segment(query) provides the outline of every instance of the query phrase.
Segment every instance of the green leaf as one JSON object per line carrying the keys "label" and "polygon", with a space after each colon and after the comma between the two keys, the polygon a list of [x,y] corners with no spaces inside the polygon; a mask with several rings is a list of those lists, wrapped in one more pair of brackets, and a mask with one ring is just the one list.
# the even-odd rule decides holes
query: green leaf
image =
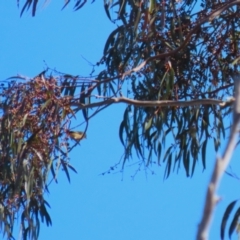
{"label": "green leaf", "polygon": [[152,14],[156,11],[156,0],[150,0],[149,9],[149,13]]}
{"label": "green leaf", "polygon": [[207,143],[208,139],[206,137],[206,141],[205,139],[202,145],[202,159],[203,169],[207,168],[206,167],[206,151]]}
{"label": "green leaf", "polygon": [[26,0],[26,1],[21,11],[20,16],[20,18],[27,7],[27,11],[31,5],[32,1],[33,0]]}
{"label": "green leaf", "polygon": [[230,239],[233,232],[236,228],[238,221],[238,220],[240,216],[240,209],[239,207],[235,214],[229,228],[229,232],[228,233]]}
{"label": "green leaf", "polygon": [[[87,2],[86,0],[84,1],[83,2],[80,0],[77,1],[77,3],[75,5],[74,9],[76,11],[82,8],[85,4]],[[81,2],[82,2],[82,3]],[[81,4],[80,4],[81,3]]]}
{"label": "green leaf", "polygon": [[240,59],[240,57],[238,57],[232,62],[232,66],[233,65],[237,64]]}
{"label": "green leaf", "polygon": [[67,80],[66,78],[66,82],[63,89],[66,90],[64,92],[64,96],[69,96],[70,88],[70,84]]}
{"label": "green leaf", "polygon": [[108,93],[110,94],[108,95],[112,95],[117,96],[117,94],[111,82],[109,82],[109,90],[113,91]]}
{"label": "green leaf", "polygon": [[172,147],[171,145],[167,150],[164,156],[163,161],[164,162],[169,155],[171,151]]}
{"label": "green leaf", "polygon": [[138,155],[138,152],[143,159],[143,156],[141,148],[139,141],[139,137],[138,130],[136,130],[134,136],[134,146]]}
{"label": "green leaf", "polygon": [[148,158],[146,166],[150,166],[149,165],[152,161],[152,152],[153,148],[151,148],[149,152]]}
{"label": "green leaf", "polygon": [[22,127],[25,126],[26,121],[29,114],[30,113],[26,113],[24,116],[22,123]]}
{"label": "green leaf", "polygon": [[101,95],[102,94],[101,89],[101,80],[105,80],[107,78],[107,74],[105,70],[104,70],[100,72],[97,78],[98,82],[97,83],[97,87],[98,95]]}
{"label": "green leaf", "polygon": [[150,118],[145,121],[144,128],[145,132],[146,131],[152,126],[152,122],[153,118],[152,117]]}
{"label": "green leaf", "polygon": [[[85,86],[86,85],[82,84],[80,95],[80,103],[84,104],[85,106]],[[83,116],[86,122],[87,120],[88,122],[88,118],[87,109],[85,108],[82,109]]]}
{"label": "green leaf", "polygon": [[68,163],[67,164],[68,168],[69,168],[76,173],[77,173],[76,169],[74,167]]}
{"label": "green leaf", "polygon": [[134,19],[136,19],[134,24],[134,28],[133,29],[134,33],[136,33],[139,23],[140,22],[142,13],[141,10],[140,6],[139,6],[137,11],[136,18]]}
{"label": "green leaf", "polygon": [[214,137],[214,139],[213,137],[215,150],[217,152],[218,149],[220,144],[220,140]]}
{"label": "green leaf", "polygon": [[61,10],[62,10],[69,4],[70,0],[65,0],[65,3]]}
{"label": "green leaf", "polygon": [[[193,176],[197,160],[199,148],[196,140],[193,139],[192,141],[191,148],[190,147],[193,159],[192,169],[191,176]],[[189,155],[189,159],[190,161],[190,157]]]}
{"label": "green leaf", "polygon": [[124,147],[125,147],[125,145],[123,139],[123,133],[126,126],[125,125],[125,121],[123,120],[120,125],[119,130],[119,137],[121,142]]}
{"label": "green leaf", "polygon": [[183,156],[183,162],[187,177],[189,177],[189,172],[190,158],[190,151],[186,149],[184,149]]}
{"label": "green leaf", "polygon": [[[129,124],[130,126],[129,121],[129,114],[131,111],[131,106],[128,106],[125,111],[124,114],[123,120],[125,121],[125,130],[128,138],[130,138],[130,133],[129,128],[130,130]],[[134,116],[135,118],[135,113]]]}
{"label": "green leaf", "polygon": [[169,127],[164,133],[166,137],[170,132],[171,132],[172,128],[173,127]]}
{"label": "green leaf", "polygon": [[225,231],[226,224],[230,214],[232,211],[235,205],[238,200],[234,200],[236,201],[231,202],[228,206],[225,211],[222,219],[220,231],[220,235],[222,240],[224,239]]}
{"label": "green leaf", "polygon": [[118,15],[121,20],[125,23],[126,21],[124,15],[126,11],[125,7],[126,8],[127,1],[125,0],[119,0],[120,9],[119,10]]}
{"label": "green leaf", "polygon": [[175,22],[175,17],[172,17],[171,19],[170,28],[171,36],[174,41],[177,39],[176,34],[175,28],[176,30],[175,25],[176,25]]}
{"label": "green leaf", "polygon": [[64,78],[64,80],[61,85],[61,92],[62,94],[64,90],[64,94],[65,96],[69,94],[65,92],[68,91],[68,88],[65,87],[69,85],[68,80],[68,78]]}
{"label": "green leaf", "polygon": [[[193,176],[196,164],[197,160],[197,158],[193,158],[193,162],[192,167],[191,178]],[[189,176],[188,174],[187,177]]]}
{"label": "green leaf", "polygon": [[168,99],[169,96],[171,92],[171,84],[169,78],[169,74],[170,73],[166,72],[165,80],[166,84],[166,94],[164,94],[164,99]]}
{"label": "green leaf", "polygon": [[158,154],[157,152],[158,161],[158,165],[162,165],[160,163],[161,158],[160,160],[161,154],[162,146],[160,142],[158,142],[158,147],[157,148]]}
{"label": "green leaf", "polygon": [[[76,89],[75,81],[71,80],[73,81],[71,81],[72,83],[69,90],[69,95],[73,97],[74,97],[74,96]],[[84,84],[83,85],[84,87]]]}
{"label": "green leaf", "polygon": [[204,111],[201,123],[201,130],[200,139],[202,139],[202,137],[205,131],[206,136],[208,136],[208,132],[209,120],[209,107],[205,106],[204,109]]}
{"label": "green leaf", "polygon": [[175,171],[176,164],[178,163],[178,171],[180,168],[180,163],[181,163],[180,159],[183,153],[183,152],[181,149],[180,151],[175,153],[175,157],[174,162],[173,171]]}
{"label": "green leaf", "polygon": [[174,84],[175,73],[173,68],[171,67],[169,71],[169,84],[171,91],[172,91]]}
{"label": "green leaf", "polygon": [[32,16],[35,16],[37,5],[37,4],[39,0],[34,0],[33,5],[32,12]]}
{"label": "green leaf", "polygon": [[169,176],[171,171],[172,159],[172,153],[170,153],[168,157],[166,168],[165,167],[164,179],[167,179]]}
{"label": "green leaf", "polygon": [[45,200],[44,201],[45,206],[46,205],[50,208],[51,208],[50,204]]}
{"label": "green leaf", "polygon": [[103,55],[106,56],[109,50],[114,43],[115,39],[115,35],[119,34],[120,32],[124,30],[124,26],[121,26],[119,27],[112,32],[109,36],[107,40],[104,48]]}
{"label": "green leaf", "polygon": [[43,202],[40,207],[40,213],[42,221],[43,223],[45,218],[47,226],[52,225],[51,217],[50,216],[47,211],[45,206]]}
{"label": "green leaf", "polygon": [[176,136],[177,136],[181,133],[179,132],[182,132],[183,120],[181,116],[180,115],[180,120],[178,117],[178,113],[176,113],[177,127],[178,131]]}
{"label": "green leaf", "polygon": [[32,16],[34,17],[36,13],[36,11],[37,5],[39,0],[26,0],[26,2],[23,7],[21,11],[20,16],[21,17],[23,13],[27,8],[27,11],[30,7],[33,1],[32,12]]}
{"label": "green leaf", "polygon": [[219,115],[219,119],[218,117],[219,121],[218,123],[219,133],[221,129],[221,131],[224,139],[225,137],[225,131],[223,123],[222,115],[220,113]]}
{"label": "green leaf", "polygon": [[107,3],[107,0],[104,0],[104,8],[108,18],[109,18],[110,22],[111,21],[111,17],[109,11],[110,3]]}
{"label": "green leaf", "polygon": [[61,163],[63,167],[64,172],[65,171],[67,178],[70,184],[70,176],[66,165],[68,164],[63,160],[61,158]]}

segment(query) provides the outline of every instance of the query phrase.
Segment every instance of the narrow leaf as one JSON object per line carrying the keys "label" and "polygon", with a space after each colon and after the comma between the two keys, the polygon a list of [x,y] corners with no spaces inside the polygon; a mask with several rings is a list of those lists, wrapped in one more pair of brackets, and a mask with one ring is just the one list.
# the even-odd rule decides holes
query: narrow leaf
{"label": "narrow leaf", "polygon": [[61,10],[62,10],[69,4],[70,0],[65,0],[65,3]]}
{"label": "narrow leaf", "polygon": [[44,204],[41,204],[40,209],[40,213],[42,220],[42,222],[44,222],[44,218],[45,218],[47,226],[52,225],[52,223],[50,215],[48,213]]}
{"label": "narrow leaf", "polygon": [[119,132],[119,137],[121,142],[124,147],[125,147],[125,145],[123,139],[123,133],[125,126],[125,121],[123,120],[120,125]]}
{"label": "narrow leaf", "polygon": [[238,200],[234,200],[236,201],[231,202],[226,209],[222,219],[220,231],[220,235],[222,240],[224,239],[225,231],[226,224],[230,214],[232,212],[233,208]]}
{"label": "narrow leaf", "polygon": [[32,16],[34,17],[36,12],[36,8],[37,6],[38,0],[34,0],[32,11]]}
{"label": "narrow leaf", "polygon": [[[80,97],[80,103],[85,104],[85,85],[83,84],[81,88]],[[86,122],[88,118],[87,115],[87,111],[84,107],[82,110],[83,116],[85,120]]]}
{"label": "narrow leaf", "polygon": [[76,169],[68,163],[67,165],[70,169],[76,173],[77,173]]}
{"label": "narrow leaf", "polygon": [[167,164],[166,169],[165,167],[164,179],[167,179],[169,176],[171,171],[172,159],[172,153],[170,153],[168,157]]}
{"label": "narrow leaf", "polygon": [[27,7],[28,10],[31,5],[32,1],[33,0],[27,0],[23,7],[21,11],[20,16],[20,18]]}
{"label": "narrow leaf", "polygon": [[183,156],[183,162],[187,177],[188,175],[189,177],[189,167],[190,161],[189,163],[190,157],[190,152],[186,149],[188,148],[184,149]]}
{"label": "narrow leaf", "polygon": [[146,120],[145,125],[144,123],[144,128],[146,132],[152,125],[152,122],[153,118],[151,117],[150,119]]}
{"label": "narrow leaf", "polygon": [[160,163],[161,158],[160,160],[161,154],[162,146],[160,142],[158,142],[158,147],[157,148],[158,154],[157,152],[158,160],[158,165],[162,165]]}
{"label": "narrow leaf", "polygon": [[61,160],[61,163],[63,167],[64,172],[65,171],[67,178],[70,184],[70,176],[68,170],[66,166],[66,162],[63,160]]}
{"label": "narrow leaf", "polygon": [[229,228],[229,232],[228,233],[230,239],[233,232],[236,228],[240,214],[240,209],[239,207],[235,214]]}
{"label": "narrow leaf", "polygon": [[207,140],[209,139],[207,139],[203,142],[202,149],[202,159],[203,169],[207,168],[206,167],[206,154]]}

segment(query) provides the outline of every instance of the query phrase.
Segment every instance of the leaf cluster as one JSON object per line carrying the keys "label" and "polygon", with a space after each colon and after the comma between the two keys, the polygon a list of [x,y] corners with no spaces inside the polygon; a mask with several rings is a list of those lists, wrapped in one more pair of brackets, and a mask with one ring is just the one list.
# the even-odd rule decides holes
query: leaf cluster
{"label": "leaf cluster", "polygon": [[[33,17],[36,15],[37,7],[40,5],[38,4],[42,1],[36,0],[26,0],[21,8],[20,16],[22,16],[24,12],[30,10]],[[82,1],[80,0],[76,0],[73,9],[76,11],[80,9],[86,4],[87,0]],[[70,0],[65,0],[62,8],[63,9],[72,1]],[[46,5],[48,1],[49,0],[44,0],[43,5]],[[19,0],[17,0],[17,4],[19,8],[19,6],[21,1]]]}
{"label": "leaf cluster", "polygon": [[[109,36],[104,49],[104,54],[101,63],[106,65],[107,72],[112,76],[123,73],[124,81],[131,83],[131,88],[128,88],[128,95],[135,99],[145,101],[165,100],[182,101],[197,99],[205,99],[209,98],[222,99],[233,95],[232,76],[236,69],[233,65],[239,53],[239,34],[240,26],[238,6],[231,6],[223,11],[219,11],[219,15],[209,22],[209,16],[219,9],[223,8],[225,4],[217,3],[213,4],[209,1],[201,1],[202,11],[196,11],[195,1],[183,1],[179,3],[171,0],[168,5],[161,1],[137,2],[124,0],[116,3],[108,2],[108,9],[115,9],[118,15],[110,16],[110,10],[106,13],[113,22],[122,23]],[[165,178],[169,176],[171,170],[179,168],[182,160],[187,176],[193,175],[198,157],[202,160],[203,169],[206,165],[206,150],[207,144],[212,138],[216,151],[220,145],[220,139],[225,136],[224,118],[229,115],[230,109],[224,109],[214,106],[203,106],[182,108],[176,107],[164,107],[147,108],[135,107],[130,111],[130,107],[126,108],[120,127],[120,139],[125,148],[125,158],[123,165],[132,154],[132,149],[135,149],[139,157],[145,162],[145,166],[157,162],[160,166],[161,162],[166,162]],[[173,139],[164,153],[164,146],[167,139]],[[129,75],[124,74],[128,69],[138,69]],[[136,68],[144,63],[141,68]],[[158,158],[155,161],[154,155]]]}
{"label": "leaf cluster", "polygon": [[48,190],[48,186],[51,179],[57,181],[57,175],[60,168],[62,168],[70,182],[69,169],[76,171],[69,163],[68,153],[72,148],[69,143],[69,137],[67,134],[67,125],[71,118],[76,116],[70,106],[76,86],[71,78],[71,84],[67,76],[61,79],[50,76],[46,77],[44,72],[31,79],[27,79],[20,76],[10,78],[6,83],[2,83],[0,87],[0,93],[1,99],[0,108],[1,112],[0,123],[0,222],[0,228],[4,235],[6,234],[8,239],[13,238],[12,233],[16,216],[21,216],[21,224],[23,239],[37,239],[40,227],[40,220],[45,221],[48,226],[52,224],[50,216],[46,207],[49,205],[44,198],[44,193]]}

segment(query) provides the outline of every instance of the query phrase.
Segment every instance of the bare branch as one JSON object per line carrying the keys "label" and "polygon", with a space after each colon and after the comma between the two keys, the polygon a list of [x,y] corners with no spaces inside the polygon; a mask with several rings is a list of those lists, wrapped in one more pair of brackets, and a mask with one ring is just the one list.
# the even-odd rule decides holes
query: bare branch
{"label": "bare branch", "polygon": [[157,107],[155,106],[164,107],[185,107],[189,106],[210,105],[215,105],[224,106],[227,104],[224,101],[215,99],[202,99],[183,101],[174,101],[170,100],[154,101],[136,100],[128,98],[122,97],[118,97],[120,98],[110,98],[106,100],[89,104],[73,103],[71,103],[71,106],[75,106],[79,107],[78,110],[89,108],[92,108],[115,103],[127,103],[127,104],[139,107]]}
{"label": "bare branch", "polygon": [[213,212],[218,199],[215,194],[217,190],[223,174],[225,171],[231,159],[234,150],[236,145],[236,137],[238,133],[238,129],[240,121],[240,75],[236,75],[234,79],[235,91],[235,102],[233,111],[233,122],[229,139],[225,150],[222,158],[217,157],[215,165],[209,185],[207,191],[203,215],[199,227],[197,234],[197,240],[207,240],[210,226],[213,216]]}

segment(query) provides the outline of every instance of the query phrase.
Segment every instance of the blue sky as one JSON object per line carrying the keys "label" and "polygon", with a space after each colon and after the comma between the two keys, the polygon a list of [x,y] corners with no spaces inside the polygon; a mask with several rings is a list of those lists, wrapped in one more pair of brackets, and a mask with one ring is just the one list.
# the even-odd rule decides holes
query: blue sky
{"label": "blue sky", "polygon": [[[214,146],[208,146],[207,159],[207,170],[203,172],[200,160],[192,178],[186,178],[183,167],[178,174],[172,173],[170,178],[163,182],[164,167],[154,167],[155,175],[140,171],[133,181],[130,176],[135,173],[136,166],[128,166],[123,175],[119,173],[101,176],[101,173],[107,170],[118,161],[124,152],[118,137],[118,131],[125,104],[110,107],[92,119],[87,133],[88,137],[71,154],[71,163],[77,170],[79,174],[71,173],[71,184],[69,184],[63,171],[59,174],[58,184],[52,184],[50,188],[50,194],[46,195],[46,199],[51,205],[50,213],[53,223],[52,228],[41,224],[40,240],[47,239],[117,240],[180,239],[194,239],[202,212],[206,189],[215,159]],[[3,80],[13,75],[20,74],[27,76],[35,76],[43,70],[46,62],[48,66],[67,73],[88,76],[92,68],[82,57],[95,64],[101,57],[104,45],[109,33],[114,29],[114,25],[109,21],[104,11],[102,1],[97,1],[93,4],[87,3],[81,11],[73,12],[71,6],[60,12],[60,10],[64,1],[53,1],[45,8],[38,7],[37,17],[32,18],[30,12],[25,13],[22,18],[19,17],[20,11],[16,5],[16,1],[1,1],[0,6],[0,31],[1,35],[0,46],[0,79]],[[225,175],[218,193],[222,199],[217,207],[209,239],[219,239],[219,228],[223,212],[230,201],[239,198],[239,182]],[[239,150],[236,150],[232,164],[235,170],[239,167],[238,158]],[[83,116],[79,115],[79,123]],[[232,239],[238,239],[235,234]]]}

